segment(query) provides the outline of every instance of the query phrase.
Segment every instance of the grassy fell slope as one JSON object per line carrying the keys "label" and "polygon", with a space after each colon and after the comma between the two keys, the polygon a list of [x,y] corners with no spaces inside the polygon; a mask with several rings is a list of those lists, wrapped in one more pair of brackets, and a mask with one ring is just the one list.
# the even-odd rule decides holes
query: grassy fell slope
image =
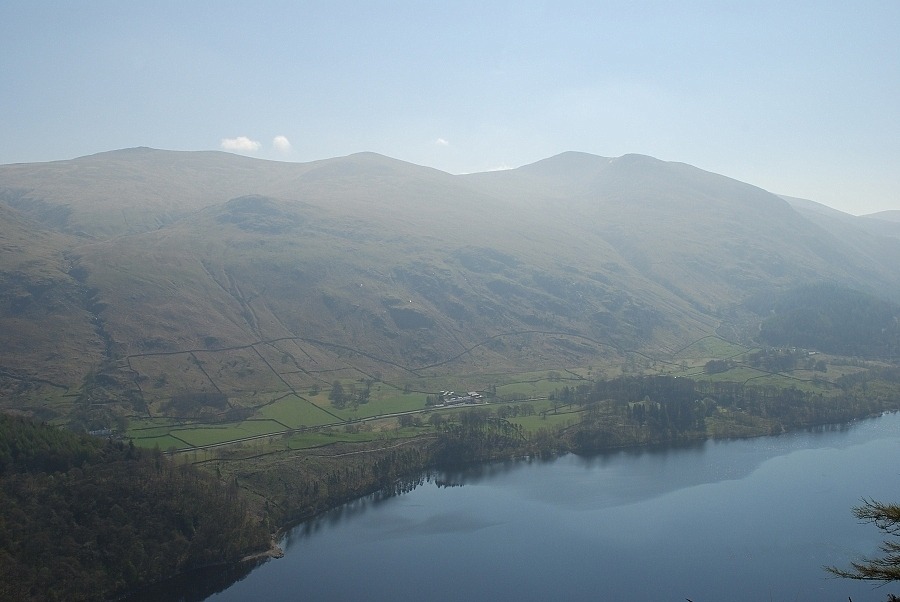
{"label": "grassy fell slope", "polygon": [[60,394],[71,386],[80,383],[92,366],[101,362],[104,344],[92,319],[90,308],[92,293],[78,279],[80,273],[73,270],[67,253],[74,243],[72,238],[46,229],[31,221],[16,210],[0,204],[0,375],[0,397],[50,390]]}
{"label": "grassy fell slope", "polygon": [[471,180],[499,189],[524,180],[528,185],[529,205],[545,208],[548,218],[554,213],[566,213],[571,226],[600,237],[640,274],[693,305],[701,305],[705,311],[726,307],[748,292],[782,287],[792,282],[834,278],[865,288],[885,277],[887,286],[896,289],[900,281],[890,268],[889,257],[880,263],[842,241],[840,235],[826,230],[795,212],[785,200],[754,186],[679,163],[665,162],[638,154],[612,159],[577,153],[567,153],[515,170],[472,175]]}
{"label": "grassy fell slope", "polygon": [[886,266],[900,265],[900,226],[897,222],[879,217],[884,214],[889,216],[892,212],[885,212],[868,216],[855,216],[832,209],[813,201],[788,197],[784,197],[802,216],[831,234],[838,242],[835,246],[844,254],[854,255],[864,259],[864,264],[857,267],[865,274],[868,286],[861,283],[857,286],[879,295],[889,297],[895,296],[896,286],[889,278],[883,287],[870,281],[879,279],[878,272]]}
{"label": "grassy fell slope", "polygon": [[[663,353],[716,330],[748,296],[806,281],[832,279],[863,288],[878,286],[900,290],[897,274],[798,214],[783,200],[752,186],[688,166],[635,155],[612,159],[571,152],[515,170],[458,177],[369,153],[302,164],[274,163],[219,153],[189,153],[134,149],[48,164],[0,166],[0,209],[15,218],[1,232],[4,244],[20,247],[22,269],[3,263],[3,278],[21,271],[36,280],[45,269],[76,293],[70,305],[51,305],[62,321],[42,336],[31,337],[51,311],[21,317],[6,306],[0,316],[5,332],[15,332],[23,353],[3,355],[0,368],[22,370],[34,380],[51,373],[98,403],[126,394],[136,412],[165,413],[165,400],[186,392],[220,393],[236,401],[269,391],[273,395],[345,377],[403,378],[435,374],[590,365],[595,358],[635,348]],[[23,392],[7,397],[7,405],[34,399]],[[62,349],[50,337],[73,341]]]}

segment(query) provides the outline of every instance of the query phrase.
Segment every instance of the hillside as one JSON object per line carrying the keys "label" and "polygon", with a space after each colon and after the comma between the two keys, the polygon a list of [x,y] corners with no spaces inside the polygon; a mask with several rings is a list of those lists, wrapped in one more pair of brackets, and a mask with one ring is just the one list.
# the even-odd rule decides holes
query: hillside
{"label": "hillside", "polygon": [[61,162],[0,166],[0,241],[3,245],[0,368],[4,406],[24,408],[43,417],[72,416],[87,429],[122,425],[125,420],[170,415],[172,400],[183,395],[217,394],[228,403],[196,412],[249,415],[274,399],[346,378],[414,383],[430,376],[468,374],[471,387],[487,384],[487,374],[509,370],[541,370],[617,362],[633,350],[661,357],[699,338],[717,332],[733,338],[753,337],[760,320],[745,303],[800,284],[827,281],[883,296],[900,293],[900,244],[891,236],[876,236],[838,220],[819,221],[762,189],[686,165],[633,154],[613,159],[571,152],[513,170],[457,176],[368,153],[301,164],[269,162],[221,153],[127,149]]}
{"label": "hillside", "polygon": [[868,218],[894,222],[900,222],[900,210],[888,210],[862,216]]}
{"label": "hillside", "polygon": [[20,212],[0,203],[0,324],[2,347],[0,365],[0,396],[27,394],[36,387],[42,386],[62,390],[82,381],[90,367],[98,365],[103,356],[103,345],[91,321],[90,294],[78,277],[81,273],[74,271],[67,253],[80,242],[77,238],[60,233],[29,219]]}
{"label": "hillside", "polygon": [[814,285],[806,285],[782,293],[776,300],[773,314],[761,322],[760,339],[767,344],[774,346],[802,347],[839,355],[889,359],[895,362],[900,358],[900,306],[862,293],[828,284],[821,283]]}

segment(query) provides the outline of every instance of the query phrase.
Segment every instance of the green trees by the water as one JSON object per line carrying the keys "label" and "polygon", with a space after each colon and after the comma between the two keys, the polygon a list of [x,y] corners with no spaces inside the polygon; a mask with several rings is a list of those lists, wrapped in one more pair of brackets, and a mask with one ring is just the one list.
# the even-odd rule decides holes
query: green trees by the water
{"label": "green trees by the water", "polygon": [[120,441],[96,439],[0,414],[0,600],[70,600],[102,598],[200,566],[236,560],[248,552],[267,548],[271,529],[312,516],[368,493],[403,490],[428,469],[489,460],[573,451],[587,453],[609,448],[742,435],[756,435],[820,424],[841,422],[900,407],[900,368],[871,368],[816,386],[762,385],[669,376],[628,376],[561,386],[549,400],[432,410],[424,421],[413,415],[402,415],[408,430],[401,434],[385,432],[376,439],[354,444],[346,442],[315,448],[294,448],[286,437],[252,449],[236,447],[198,461],[207,471],[173,460],[158,451],[142,451]]}
{"label": "green trees by the water", "polygon": [[434,437],[424,437],[420,439],[382,440],[364,442],[357,445],[341,443],[310,450],[279,449],[267,454],[247,456],[240,450],[224,451],[214,465],[226,481],[238,480],[242,491],[250,496],[259,496],[272,526],[277,527],[311,518],[325,511],[365,495],[381,491],[391,492],[408,486],[407,477],[417,478],[431,466],[431,452],[429,448]]}
{"label": "green trees by the water", "polygon": [[711,426],[739,424],[739,434],[762,434],[816,425],[842,422],[896,408],[900,402],[897,385],[900,381],[900,370],[891,368],[866,370],[840,379],[829,389],[800,388],[792,386],[754,385],[733,382],[697,380],[670,376],[625,376],[557,390],[555,397],[564,403],[579,406],[579,421],[566,430],[564,435],[574,451],[588,451],[612,446],[657,443],[685,438],[732,435],[733,431],[710,430]]}
{"label": "green trees by the water", "polygon": [[900,369],[882,368],[857,373],[840,379],[828,387],[809,387],[760,385],[669,376],[625,376],[561,387],[551,395],[552,407],[542,412],[544,418],[555,417],[546,427],[525,429],[519,425],[528,412],[513,412],[509,406],[470,409],[443,419],[428,421],[436,426],[438,437],[434,455],[437,464],[467,463],[486,459],[570,451],[585,453],[613,448],[717,437],[759,435],[818,425],[833,424],[900,408]]}
{"label": "green trees by the water", "polygon": [[435,453],[435,461],[439,464],[450,465],[472,462],[484,457],[495,457],[511,451],[521,451],[525,446],[527,439],[523,428],[501,417],[495,412],[484,409],[469,409],[459,414],[458,421],[444,421],[437,427],[440,433],[439,440]]}
{"label": "green trees by the water", "polygon": [[187,465],[176,464],[158,452],[145,452],[121,442],[100,440],[0,414],[0,576],[0,600],[103,600],[120,592],[200,566],[236,560],[251,551],[267,549],[269,533],[249,514],[234,485],[225,486],[213,476]]}

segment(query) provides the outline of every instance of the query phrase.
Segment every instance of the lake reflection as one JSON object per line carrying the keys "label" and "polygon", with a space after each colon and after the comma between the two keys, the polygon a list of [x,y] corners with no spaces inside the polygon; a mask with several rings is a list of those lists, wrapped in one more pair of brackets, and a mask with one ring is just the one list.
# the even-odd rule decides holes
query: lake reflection
{"label": "lake reflection", "polygon": [[850,559],[876,552],[880,536],[875,527],[857,524],[850,511],[864,497],[900,501],[900,476],[894,463],[900,443],[900,415],[891,415],[842,428],[747,440],[708,442],[682,447],[490,464],[464,471],[435,474],[413,492],[393,497],[372,497],[352,503],[295,529],[284,539],[285,558],[267,563],[210,600],[442,600],[684,600],[705,601],[826,600],[883,601],[892,590],[828,577],[821,567],[830,563],[845,566]]}

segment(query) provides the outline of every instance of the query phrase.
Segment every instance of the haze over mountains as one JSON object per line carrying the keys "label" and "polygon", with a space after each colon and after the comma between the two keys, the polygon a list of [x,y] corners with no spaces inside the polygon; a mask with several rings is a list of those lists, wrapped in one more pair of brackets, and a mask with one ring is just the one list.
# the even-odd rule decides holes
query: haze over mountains
{"label": "haze over mountains", "polygon": [[[900,223],[893,214],[853,217],[808,201],[782,198],[759,188],[683,164],[633,154],[614,159],[569,152],[513,170],[457,176],[369,153],[300,164],[264,161],[218,152],[177,152],[138,148],[49,163],[0,166],[0,333],[0,380],[6,404],[33,402],[40,391],[76,392],[100,382],[109,394],[125,392],[140,406],[186,391],[209,390],[203,370],[235,374],[228,396],[267,390],[259,362],[278,367],[279,379],[293,387],[330,382],[337,375],[405,375],[558,368],[590,364],[594,358],[638,351],[664,355],[707,334],[751,338],[775,293],[803,283],[832,282],[889,299],[900,299]],[[203,366],[201,350],[234,350],[227,361]],[[198,352],[180,367],[158,365],[165,354]],[[246,346],[267,341],[268,353]]]}

